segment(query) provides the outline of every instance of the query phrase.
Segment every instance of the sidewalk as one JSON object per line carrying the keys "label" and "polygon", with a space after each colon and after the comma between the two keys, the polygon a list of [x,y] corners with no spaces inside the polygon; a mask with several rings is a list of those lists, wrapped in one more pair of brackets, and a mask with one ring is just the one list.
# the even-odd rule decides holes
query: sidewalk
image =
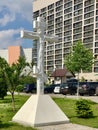
{"label": "sidewalk", "polygon": [[67,124],[53,125],[49,126],[37,127],[38,130],[98,130],[97,128],[93,128],[89,127],[76,124],[69,123]]}

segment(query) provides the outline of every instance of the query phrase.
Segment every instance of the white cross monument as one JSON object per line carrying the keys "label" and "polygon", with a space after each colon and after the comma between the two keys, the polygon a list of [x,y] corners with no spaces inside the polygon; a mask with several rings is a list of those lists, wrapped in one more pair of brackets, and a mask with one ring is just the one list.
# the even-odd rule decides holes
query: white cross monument
{"label": "white cross monument", "polygon": [[32,126],[40,126],[54,124],[69,122],[69,120],[66,116],[60,109],[56,104],[51,98],[49,95],[44,94],[44,42],[47,41],[53,42],[57,42],[58,38],[55,36],[44,35],[44,31],[46,27],[46,25],[44,21],[44,18],[38,18],[36,22],[35,20],[33,23],[34,29],[37,31],[35,32],[25,31],[21,31],[21,36],[22,38],[35,39],[38,41],[37,46],[37,68],[38,69],[34,70],[37,75],[37,93],[36,95],[32,95],[27,101],[16,114],[13,118],[12,120],[15,122],[25,125]]}

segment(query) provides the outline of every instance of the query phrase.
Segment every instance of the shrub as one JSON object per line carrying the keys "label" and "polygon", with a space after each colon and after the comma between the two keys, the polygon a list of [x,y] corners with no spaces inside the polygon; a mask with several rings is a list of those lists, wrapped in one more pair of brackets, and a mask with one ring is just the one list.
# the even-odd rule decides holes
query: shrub
{"label": "shrub", "polygon": [[91,106],[89,101],[84,99],[81,99],[77,101],[76,104],[76,112],[78,117],[84,118],[88,118],[93,117],[93,111],[91,110]]}
{"label": "shrub", "polygon": [[0,98],[3,99],[4,99],[4,98],[7,94],[7,87],[5,86],[0,86]]}
{"label": "shrub", "polygon": [[16,91],[19,92],[23,92],[24,85],[23,87],[23,85],[19,85],[16,87]]}

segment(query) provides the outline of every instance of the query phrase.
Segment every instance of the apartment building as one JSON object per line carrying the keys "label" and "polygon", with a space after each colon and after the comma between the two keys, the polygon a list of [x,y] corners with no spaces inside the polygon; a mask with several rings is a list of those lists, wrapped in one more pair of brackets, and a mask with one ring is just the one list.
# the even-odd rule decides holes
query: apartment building
{"label": "apartment building", "polygon": [[[76,43],[78,40],[82,40],[84,46],[91,49],[94,55],[95,59],[95,63],[92,67],[92,71],[91,72],[83,73],[81,72],[80,76],[88,79],[89,80],[94,80],[98,79],[98,0],[35,0],[33,3],[33,18],[34,20],[42,16],[45,18],[47,26],[45,33],[48,34],[53,34],[58,35],[59,39],[59,41],[60,42],[56,43],[45,42],[44,61],[45,68],[46,72],[51,72],[56,68],[63,68],[64,64],[64,57],[69,54],[70,49],[72,45]],[[37,41],[35,40],[33,46],[34,44],[33,50],[34,48],[34,54],[33,54],[36,61],[37,52],[36,54],[37,46]]]}
{"label": "apartment building", "polygon": [[32,48],[23,48],[20,46],[9,46],[8,49],[0,49],[0,57],[4,58],[11,66],[14,62],[15,64],[19,58],[19,56],[24,56],[25,57],[27,62],[30,63],[31,63],[33,58],[32,53]]}

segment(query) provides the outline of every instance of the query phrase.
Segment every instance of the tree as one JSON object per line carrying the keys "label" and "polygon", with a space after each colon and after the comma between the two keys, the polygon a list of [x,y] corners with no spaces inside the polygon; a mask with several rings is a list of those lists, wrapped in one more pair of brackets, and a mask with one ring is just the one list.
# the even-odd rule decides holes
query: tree
{"label": "tree", "polygon": [[4,74],[0,71],[0,98],[4,99],[4,98],[7,94],[7,86],[5,80]]}
{"label": "tree", "polygon": [[11,94],[12,98],[12,103],[13,111],[15,111],[14,95],[15,90],[19,82],[20,76],[24,68],[27,64],[25,58],[23,57],[19,57],[19,58],[16,64],[14,63],[10,66],[5,59],[0,57],[0,69],[4,75],[6,84],[7,84],[8,90]]}
{"label": "tree", "polygon": [[[90,49],[88,49],[85,47],[83,45],[81,41],[78,41],[75,46],[74,44],[71,49],[70,54],[66,57],[65,58],[64,63],[67,69],[72,72],[74,73],[78,73],[78,82],[79,80],[79,73],[81,70],[84,71],[90,71],[92,67],[92,65],[94,62],[93,54]],[[78,91],[79,87],[79,83],[77,89],[77,95],[79,92],[78,93],[79,89]]]}
{"label": "tree", "polygon": [[35,78],[31,76],[27,76],[29,75],[25,76],[22,76],[19,81],[19,82],[21,85],[34,83],[36,84],[36,78]]}

